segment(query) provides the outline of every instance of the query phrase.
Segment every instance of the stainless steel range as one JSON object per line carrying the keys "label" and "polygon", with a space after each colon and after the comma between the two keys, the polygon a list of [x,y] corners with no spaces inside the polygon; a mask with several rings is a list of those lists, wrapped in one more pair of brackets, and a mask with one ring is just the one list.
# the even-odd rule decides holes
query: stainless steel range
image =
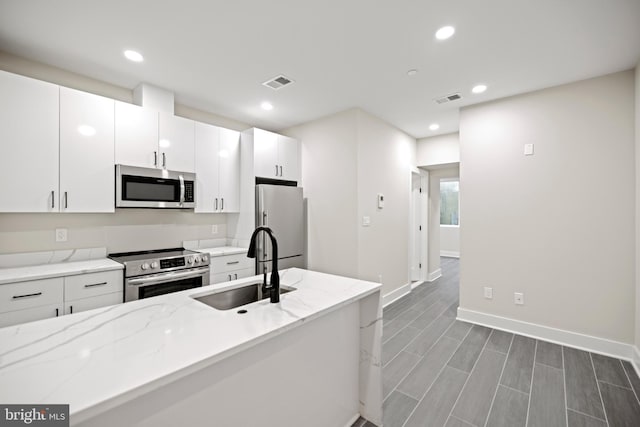
{"label": "stainless steel range", "polygon": [[124,298],[125,302],[136,300],[208,285],[210,272],[208,255],[181,248],[110,254],[109,258],[124,264]]}

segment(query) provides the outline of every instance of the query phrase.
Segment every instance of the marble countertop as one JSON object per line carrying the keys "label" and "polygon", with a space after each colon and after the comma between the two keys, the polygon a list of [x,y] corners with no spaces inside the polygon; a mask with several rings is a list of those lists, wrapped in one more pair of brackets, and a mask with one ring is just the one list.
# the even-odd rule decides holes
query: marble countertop
{"label": "marble countertop", "polygon": [[69,403],[73,425],[177,379],[190,374],[315,318],[379,291],[380,284],[293,268],[281,271],[281,284],[298,290],[281,295],[281,302],[275,305],[265,300],[245,306],[247,314],[238,314],[236,309],[218,311],[190,297],[210,292],[226,290],[259,280],[258,276],[156,297],[46,320],[0,329],[0,403]]}
{"label": "marble countertop", "polygon": [[247,253],[248,248],[244,248],[229,246],[221,246],[223,247],[200,248],[194,250],[201,252],[209,253],[211,257],[213,257],[243,253]]}
{"label": "marble countertop", "polygon": [[123,265],[110,259],[104,258],[100,259],[95,259],[65,262],[8,268],[0,268],[0,285],[10,283],[50,278],[105,271],[123,269]]}

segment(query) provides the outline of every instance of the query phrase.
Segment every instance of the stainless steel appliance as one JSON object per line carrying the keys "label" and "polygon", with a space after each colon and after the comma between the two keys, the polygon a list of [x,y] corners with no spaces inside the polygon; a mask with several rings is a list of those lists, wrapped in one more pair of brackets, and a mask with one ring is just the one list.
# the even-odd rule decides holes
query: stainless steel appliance
{"label": "stainless steel appliance", "polygon": [[124,298],[126,302],[209,285],[209,278],[210,272],[208,255],[181,248],[109,254],[109,258],[124,264]]}
{"label": "stainless steel appliance", "polygon": [[[304,222],[303,189],[297,186],[289,185],[257,184],[256,189],[256,227],[263,226],[269,227],[277,238],[278,246],[278,268],[282,269],[294,267],[305,268],[304,253]],[[270,271],[272,256],[271,243],[264,232],[257,240],[256,273],[261,274]]]}
{"label": "stainless steel appliance", "polygon": [[186,172],[171,171],[163,169],[146,168],[123,165],[116,165],[116,208],[163,208],[190,209],[195,207],[195,174]]}

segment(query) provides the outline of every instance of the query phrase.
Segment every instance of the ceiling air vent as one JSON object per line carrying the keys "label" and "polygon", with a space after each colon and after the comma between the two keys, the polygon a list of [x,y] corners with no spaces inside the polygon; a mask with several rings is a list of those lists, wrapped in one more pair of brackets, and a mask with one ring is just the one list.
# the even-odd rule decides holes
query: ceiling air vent
{"label": "ceiling air vent", "polygon": [[455,93],[453,94],[452,94],[434,99],[434,100],[437,104],[441,104],[461,99],[462,97],[459,93]]}
{"label": "ceiling air vent", "polygon": [[285,86],[287,86],[295,82],[291,79],[283,75],[280,75],[267,81],[263,83],[262,84],[266,86],[275,90],[278,90]]}

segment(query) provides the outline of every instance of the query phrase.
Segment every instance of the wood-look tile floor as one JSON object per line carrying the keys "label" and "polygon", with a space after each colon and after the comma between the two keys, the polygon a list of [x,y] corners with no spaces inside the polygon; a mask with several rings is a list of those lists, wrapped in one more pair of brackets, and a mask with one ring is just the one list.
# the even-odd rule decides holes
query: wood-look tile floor
{"label": "wood-look tile floor", "polygon": [[[500,331],[455,320],[458,301],[459,261],[452,258],[442,258],[441,264],[443,275],[440,279],[420,286],[410,294],[384,308],[383,344],[382,357],[383,361],[384,427],[411,427],[422,426],[445,427],[526,427],[599,427],[640,426],[640,380],[629,362]],[[360,419],[353,426],[369,426],[373,425]]]}

